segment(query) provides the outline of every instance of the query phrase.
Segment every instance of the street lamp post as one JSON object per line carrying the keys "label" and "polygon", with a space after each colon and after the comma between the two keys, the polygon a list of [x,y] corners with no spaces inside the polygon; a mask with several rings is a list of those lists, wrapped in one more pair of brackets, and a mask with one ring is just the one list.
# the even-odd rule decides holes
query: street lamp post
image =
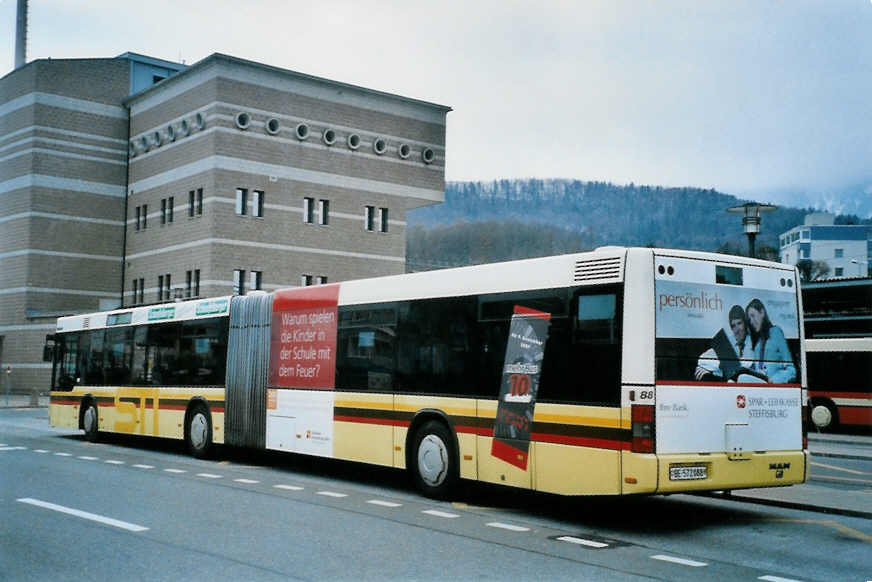
{"label": "street lamp post", "polygon": [[762,213],[776,210],[777,206],[769,204],[762,204],[753,202],[749,202],[744,204],[728,208],[727,212],[743,215],[742,220],[744,231],[748,238],[749,248],[749,256],[753,258],[756,257],[755,248],[755,241],[756,235],[760,232],[761,216]]}

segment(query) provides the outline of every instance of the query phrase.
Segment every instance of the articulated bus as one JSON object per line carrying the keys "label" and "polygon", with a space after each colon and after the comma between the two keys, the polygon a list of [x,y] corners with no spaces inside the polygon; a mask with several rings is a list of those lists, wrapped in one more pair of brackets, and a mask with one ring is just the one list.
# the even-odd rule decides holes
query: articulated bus
{"label": "articulated bus", "polygon": [[59,318],[55,340],[50,416],[52,426],[83,429],[89,440],[110,432],[184,439],[193,455],[206,456],[213,443],[320,456],[406,469],[423,494],[443,499],[460,478],[566,495],[646,494],[788,485],[806,481],[807,467],[802,418],[806,401],[801,305],[794,268],[752,259],[688,251],[605,247],[592,252],[280,290],[273,292],[144,306]]}
{"label": "articulated bus", "polygon": [[817,430],[828,431],[839,427],[872,429],[872,337],[857,338],[806,339],[808,390],[810,418]]}

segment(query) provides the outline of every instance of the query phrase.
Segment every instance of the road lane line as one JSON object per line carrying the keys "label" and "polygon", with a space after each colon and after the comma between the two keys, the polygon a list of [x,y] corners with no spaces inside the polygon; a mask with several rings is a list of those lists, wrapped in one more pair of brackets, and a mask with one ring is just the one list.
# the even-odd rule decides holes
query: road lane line
{"label": "road lane line", "polygon": [[526,527],[520,526],[499,522],[493,522],[485,524],[490,527],[501,529],[518,532],[523,532],[530,531],[530,528]]}
{"label": "road lane line", "polygon": [[862,471],[850,469],[842,467],[827,464],[816,462],[812,462],[811,465],[828,469],[845,472],[858,475],[869,475],[870,473]]}
{"label": "road lane line", "polygon": [[280,484],[278,484],[273,486],[275,488],[285,490],[295,491],[299,491],[304,490],[304,488],[299,486]]}
{"label": "road lane line", "polygon": [[144,464],[135,464],[131,466],[135,468],[148,469],[153,469],[154,467],[155,466]]}
{"label": "road lane line", "polygon": [[175,474],[180,474],[188,472],[185,470],[176,469],[172,468],[167,468],[169,469],[164,469],[165,472],[167,472]]}
{"label": "road lane line", "polygon": [[64,452],[55,452],[54,454],[55,456],[68,457],[72,456],[72,454]]}
{"label": "road lane line", "polygon": [[83,460],[90,460],[88,461],[98,460],[98,458],[97,457],[89,456],[79,456],[76,458]]}
{"label": "road lane line", "polygon": [[398,503],[380,500],[374,499],[376,500],[368,500],[366,503],[380,506],[392,508],[401,507],[403,504]]}
{"label": "road lane line", "polygon": [[119,528],[134,532],[139,532],[146,531],[150,528],[142,526],[87,512],[31,498],[22,498],[16,500],[19,502],[67,514]]}
{"label": "road lane line", "polygon": [[35,449],[34,452],[42,454],[49,453],[50,451],[42,449]]}
{"label": "road lane line", "polygon": [[562,536],[557,538],[557,540],[588,547],[600,549],[603,548],[608,547],[608,544],[580,538],[572,536]]}
{"label": "road lane line", "polygon": [[234,479],[234,483],[235,482],[246,484],[256,484],[260,482],[257,480],[247,479],[241,478],[239,479]]}
{"label": "road lane line", "polygon": [[122,465],[126,463],[123,461],[117,460],[113,460],[109,459],[111,460],[106,460],[105,463],[115,465]]}
{"label": "road lane line", "polygon": [[17,446],[0,446],[0,451],[9,451],[22,450],[26,450],[26,448],[25,447]]}
{"label": "road lane line", "polygon": [[459,517],[459,515],[453,513],[445,512],[438,510],[423,510],[422,513],[437,517],[446,518],[450,519]]}
{"label": "road lane line", "polygon": [[197,476],[205,478],[214,479],[218,479],[223,478],[221,477],[223,476],[209,473],[198,473]]}
{"label": "road lane line", "polygon": [[330,491],[319,491],[315,494],[319,495],[336,498],[343,498],[348,496],[347,494]]}
{"label": "road lane line", "polygon": [[649,557],[652,559],[684,565],[692,567],[704,567],[708,565],[707,563],[699,562],[687,559],[672,556],[664,555],[655,555]]}
{"label": "road lane line", "polygon": [[758,578],[759,580],[763,580],[769,582],[800,582],[802,581],[775,576],[770,575],[766,575]]}

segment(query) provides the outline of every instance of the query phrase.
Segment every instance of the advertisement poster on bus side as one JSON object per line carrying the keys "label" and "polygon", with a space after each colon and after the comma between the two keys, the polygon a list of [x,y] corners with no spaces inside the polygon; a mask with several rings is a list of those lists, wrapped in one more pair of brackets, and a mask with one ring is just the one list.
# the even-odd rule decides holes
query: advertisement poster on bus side
{"label": "advertisement poster on bus side", "polygon": [[516,305],[510,325],[497,411],[495,421],[491,455],[524,470],[527,468],[530,436],[544,353],[550,325],[550,314]]}
{"label": "advertisement poster on bus side", "polygon": [[285,388],[335,389],[335,375],[339,285],[324,285],[277,291],[274,295],[271,335],[269,386]]}

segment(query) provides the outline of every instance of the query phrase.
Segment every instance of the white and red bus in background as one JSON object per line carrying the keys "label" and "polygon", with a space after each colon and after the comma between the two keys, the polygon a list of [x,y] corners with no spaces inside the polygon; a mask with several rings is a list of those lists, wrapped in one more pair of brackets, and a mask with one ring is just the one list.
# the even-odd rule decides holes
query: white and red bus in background
{"label": "white and red bus in background", "polygon": [[348,460],[406,469],[426,495],[444,498],[460,478],[566,495],[623,495],[778,486],[804,482],[808,475],[802,422],[805,370],[801,313],[796,270],[784,265],[739,257],[677,250],[605,247],[592,252],[280,290],[275,292],[145,306],[60,318],[53,339],[54,364],[50,411],[51,425],[83,429],[89,439],[107,431],[184,439],[192,453],[205,456],[213,442]]}
{"label": "white and red bus in background", "polygon": [[808,373],[809,416],[813,426],[822,431],[829,431],[838,427],[872,429],[872,337],[838,338],[806,339],[805,344]]}

